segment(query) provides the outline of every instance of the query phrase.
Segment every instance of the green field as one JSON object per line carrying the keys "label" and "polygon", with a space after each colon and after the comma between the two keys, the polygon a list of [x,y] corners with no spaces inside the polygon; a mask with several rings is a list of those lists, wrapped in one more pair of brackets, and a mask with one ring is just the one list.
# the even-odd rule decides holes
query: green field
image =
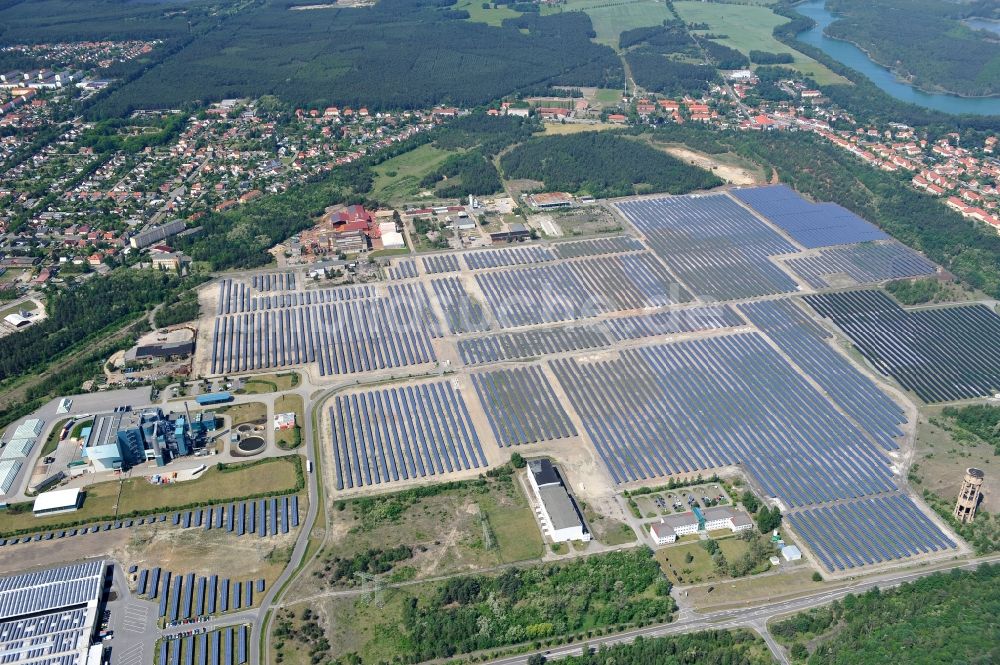
{"label": "green field", "polygon": [[229,465],[225,472],[213,466],[204,471],[197,479],[173,484],[153,485],[144,477],[99,483],[86,487],[83,506],[76,512],[37,518],[30,512],[30,504],[20,504],[25,511],[0,513],[0,533],[9,533],[21,530],[41,530],[54,525],[104,520],[136,512],[166,511],[177,507],[201,503],[225,501],[255,494],[287,492],[295,488],[297,481],[298,455],[265,459],[259,462]]}
{"label": "green field", "polygon": [[775,26],[788,22],[786,18],[776,14],[766,7],[708,3],[684,0],[673,3],[684,22],[689,23],[705,23],[710,26],[709,33],[728,35],[725,39],[714,40],[748,55],[750,50],[760,50],[775,53],[790,53],[796,59],[792,67],[813,78],[820,84],[850,83],[820,63],[776,40],[772,34]]}
{"label": "green field", "polygon": [[483,2],[480,0],[461,0],[452,8],[456,10],[463,10],[469,13],[469,21],[483,23],[494,26],[500,26],[505,19],[519,17],[521,13],[511,9],[507,6],[501,5],[487,9],[483,9]]}
{"label": "green field", "polygon": [[566,4],[553,7],[543,7],[542,14],[557,13],[564,11],[583,11],[590,16],[596,35],[595,42],[607,45],[617,50],[621,32],[635,28],[659,25],[665,20],[673,19],[664,2],[653,0],[620,0],[610,3],[606,0],[568,0]]}
{"label": "green field", "polygon": [[284,392],[298,385],[300,379],[297,373],[292,372],[277,374],[264,374],[251,377],[245,380],[243,389],[236,392],[239,394],[259,394],[275,392]]}
{"label": "green field", "polygon": [[433,171],[453,153],[433,147],[428,143],[415,149],[392,158],[375,167],[376,177],[371,197],[387,203],[397,203],[416,196],[420,190],[420,180]]}

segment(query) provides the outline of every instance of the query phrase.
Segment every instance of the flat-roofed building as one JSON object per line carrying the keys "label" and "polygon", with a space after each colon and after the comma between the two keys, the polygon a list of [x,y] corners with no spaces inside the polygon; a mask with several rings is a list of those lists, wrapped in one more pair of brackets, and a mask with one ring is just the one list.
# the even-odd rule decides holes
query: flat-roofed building
{"label": "flat-roofed building", "polygon": [[33,512],[35,516],[41,516],[61,513],[72,512],[80,508],[83,498],[83,493],[80,488],[69,488],[71,489],[54,490],[42,493],[37,496],[33,505]]}
{"label": "flat-roofed building", "polygon": [[563,542],[575,540],[587,541],[591,540],[591,535],[576,504],[568,492],[557,469],[546,459],[528,461],[528,474],[529,482],[539,502],[538,516],[544,531],[554,542]]}

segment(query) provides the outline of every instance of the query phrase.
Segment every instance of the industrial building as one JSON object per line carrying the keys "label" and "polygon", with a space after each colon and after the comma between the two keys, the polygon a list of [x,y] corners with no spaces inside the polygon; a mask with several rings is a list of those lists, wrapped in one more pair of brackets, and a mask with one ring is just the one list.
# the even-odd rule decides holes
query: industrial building
{"label": "industrial building", "polygon": [[533,209],[544,210],[569,207],[573,205],[573,196],[565,192],[551,192],[549,193],[540,193],[528,195],[525,200]]}
{"label": "industrial building", "polygon": [[205,433],[215,429],[215,415],[200,414],[194,419],[178,414],[165,414],[158,408],[149,408],[140,412],[120,411],[97,415],[86,437],[83,453],[97,471],[123,470],[148,461],[155,461],[158,466],[164,465],[174,458],[190,454],[203,443]]}
{"label": "industrial building", "polygon": [[700,507],[694,506],[692,511],[662,517],[659,522],[652,523],[649,528],[652,540],[659,545],[674,543],[680,536],[695,534],[701,531],[714,531],[728,528],[732,533],[753,529],[753,522],[746,513],[727,506],[720,506],[706,509],[702,511]]}
{"label": "industrial building", "polygon": [[528,461],[528,478],[539,505],[538,515],[544,531],[554,542],[579,541],[591,541],[591,535],[575,502],[569,494],[557,470],[547,458]]}
{"label": "industrial building", "polygon": [[0,652],[6,665],[83,665],[90,662],[101,662],[102,647],[100,643],[91,646],[98,620],[108,565],[103,561],[91,561],[84,563],[0,578]]}

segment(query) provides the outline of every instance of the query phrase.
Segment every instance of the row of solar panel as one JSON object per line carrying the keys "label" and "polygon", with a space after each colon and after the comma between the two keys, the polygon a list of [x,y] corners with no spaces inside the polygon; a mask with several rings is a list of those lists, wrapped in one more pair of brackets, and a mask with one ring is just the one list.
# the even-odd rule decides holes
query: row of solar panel
{"label": "row of solar panel", "polygon": [[418,276],[415,259],[400,259],[395,261],[391,265],[386,268],[387,277],[391,280],[396,280],[414,278]]}
{"label": "row of solar panel", "polygon": [[883,291],[871,290],[852,291],[806,296],[806,300],[820,315],[830,318],[848,337],[877,370],[896,379],[906,390],[911,390],[926,402],[950,401],[993,395],[1000,390],[1000,317],[988,307],[975,305],[906,311]]}
{"label": "row of solar panel", "polygon": [[436,274],[448,272],[458,272],[462,270],[457,256],[450,254],[445,254],[420,257],[425,273],[430,274]]}
{"label": "row of solar panel", "polygon": [[842,570],[953,549],[957,546],[914,503],[909,497],[899,493],[787,513],[787,517],[791,525],[829,571]]}
{"label": "row of solar panel", "polygon": [[278,497],[181,512],[126,519],[69,529],[35,534],[7,539],[0,539],[0,547],[79,536],[86,534],[157,523],[168,523],[185,528],[198,527],[208,529],[214,528],[218,529],[225,528],[239,536],[256,533],[260,537],[288,532],[289,527],[299,526],[299,516],[298,495]]}
{"label": "row of solar panel", "polygon": [[[217,374],[287,366],[318,362],[321,375],[344,374],[433,362],[435,357],[421,312],[404,299],[383,299],[332,303],[272,312],[259,312],[216,318],[212,341],[212,371]],[[424,294],[424,305],[430,310]],[[418,284],[421,295],[424,288]]]}
{"label": "row of solar panel", "polygon": [[375,287],[368,285],[352,285],[326,289],[321,289],[264,296],[254,296],[251,289],[245,283],[224,278],[219,284],[217,315],[221,315],[316,304],[375,298],[377,294]]}
{"label": "row of solar panel", "polygon": [[891,399],[869,378],[862,373],[843,355],[834,350],[827,341],[832,335],[812,320],[793,301],[785,299],[739,305],[744,314],[776,343],[782,351],[822,388],[846,413],[885,448],[889,450],[897,448],[896,438],[904,434],[899,427],[907,421],[905,411]]}
{"label": "row of solar panel", "polygon": [[141,569],[137,575],[136,596],[159,600],[159,616],[173,622],[252,607],[254,600],[254,592],[263,593],[265,586],[265,580],[234,581],[214,575],[207,577],[196,577],[194,573],[178,574],[156,567],[150,570]]}
{"label": "row of solar panel", "polygon": [[208,633],[180,638],[166,639],[160,642],[158,665],[241,665],[248,662],[249,630],[246,625],[236,627],[228,627]]}
{"label": "row of solar panel", "polygon": [[256,534],[260,537],[288,533],[290,527],[297,527],[299,523],[298,495],[292,495],[230,504],[174,514],[171,519],[173,524],[185,528],[224,529],[237,535]]}
{"label": "row of solar panel", "polygon": [[603,361],[554,360],[549,362],[614,479],[618,484],[742,463],[771,496],[779,497],[789,506],[809,505],[842,498],[853,498],[895,489],[890,467],[876,447],[756,333],[742,333],[622,351],[618,359]]}
{"label": "row of solar panel", "polygon": [[473,381],[495,437],[499,444],[504,447],[576,436],[577,432],[553,391],[541,368],[537,366],[526,367],[473,374]]}
{"label": "row of solar panel", "polygon": [[466,254],[464,256],[466,264],[473,270],[488,269],[548,262],[558,259],[557,255],[549,248],[537,245],[530,245],[526,246],[484,250]]}
{"label": "row of solar panel", "polygon": [[632,236],[617,236],[613,237],[601,238],[554,243],[551,247],[560,258],[568,259],[591,256],[597,256],[645,250],[645,248],[641,242]]}
{"label": "row of solar panel", "polygon": [[289,272],[277,273],[254,274],[251,279],[251,284],[253,288],[259,291],[286,290],[294,290],[296,282],[294,273]]}
{"label": "row of solar panel", "polygon": [[487,467],[487,461],[461,393],[448,382],[436,382],[337,396],[330,412],[333,434],[333,449],[337,489],[359,487],[471,469]]}

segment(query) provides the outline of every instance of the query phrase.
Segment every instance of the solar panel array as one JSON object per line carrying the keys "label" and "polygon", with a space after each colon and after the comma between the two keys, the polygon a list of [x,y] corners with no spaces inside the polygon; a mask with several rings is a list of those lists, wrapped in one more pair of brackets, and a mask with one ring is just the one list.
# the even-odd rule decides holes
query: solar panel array
{"label": "solar panel array", "polygon": [[647,314],[607,319],[605,322],[614,338],[619,341],[656,336],[739,327],[746,324],[735,311],[725,304],[717,306],[686,308]]}
{"label": "solar panel array", "polygon": [[227,278],[219,281],[217,315],[234,314],[315,304],[374,298],[378,291],[371,285],[354,285],[270,295],[253,295],[251,290],[245,283]]}
{"label": "solar panel array", "polygon": [[856,290],[852,291],[807,296],[806,301],[821,315],[829,318],[848,335],[855,345],[877,370],[896,379],[905,389],[911,390],[926,402],[950,401],[990,395],[1000,391],[1000,317],[984,305],[974,305],[906,311],[888,295],[879,290]]}
{"label": "solar panel array", "polygon": [[856,284],[876,283],[887,280],[935,274],[935,265],[901,243],[891,241],[883,243],[866,243],[820,250],[817,256],[799,256],[786,259],[785,263],[811,287],[818,289],[836,286],[838,277],[845,275]]}
{"label": "solar panel array", "polygon": [[889,236],[870,223],[846,209],[834,203],[810,203],[786,185],[771,186],[731,190],[732,195],[781,228],[804,247],[812,248],[872,241],[885,239]]}
{"label": "solar panel array", "polygon": [[394,261],[391,265],[386,268],[387,276],[390,280],[396,280],[414,278],[418,276],[415,259],[401,259]]}
{"label": "solar panel array", "polygon": [[36,616],[24,617],[0,622],[0,663],[15,665],[25,664],[38,665],[77,665],[79,652],[78,644],[89,642],[87,623],[87,609],[79,608],[67,611],[61,610]]}
{"label": "solar panel array", "polygon": [[337,489],[367,486],[485,467],[487,462],[461,393],[448,382],[438,382],[368,391],[356,394],[337,396],[330,412],[333,434],[333,448]]}
{"label": "solar panel array", "polygon": [[546,247],[535,245],[528,246],[490,249],[469,253],[464,256],[466,264],[473,270],[477,270],[540,263],[552,261],[558,258],[554,252]]}
{"label": "solar panel array", "polygon": [[481,273],[476,275],[476,279],[498,321],[503,328],[575,320],[592,316],[603,311],[585,289],[567,263],[524,268],[516,270]]}
{"label": "solar panel array", "polygon": [[885,448],[890,450],[898,448],[896,438],[904,435],[899,426],[907,422],[905,411],[885,394],[871,379],[862,373],[844,356],[836,351],[825,341],[833,337],[828,331],[807,317],[804,311],[788,299],[765,301],[739,306],[746,316],[772,339],[784,353],[808,375],[857,423]]}
{"label": "solar panel array", "polygon": [[[34,541],[59,539],[148,524],[163,523],[184,528],[225,529],[236,536],[253,535],[264,537],[288,532],[288,527],[298,527],[300,518],[298,495],[219,505],[201,509],[119,520],[75,528],[41,533],[9,539],[0,539],[0,546],[28,543]],[[279,524],[279,530],[268,530],[268,523]],[[268,516],[275,514],[273,520]]]}
{"label": "solar panel array", "polygon": [[505,328],[526,325],[576,320],[608,312],[666,306],[690,300],[690,296],[651,254],[628,254],[577,260],[571,262],[506,271],[477,274],[476,279],[500,325]]}
{"label": "solar panel array", "polygon": [[193,573],[181,574],[155,567],[151,569],[139,569],[135,592],[136,596],[158,601],[159,617],[169,622],[177,622],[250,608],[254,605],[254,593],[261,594],[265,588],[265,580],[261,578],[254,580],[238,581],[216,575],[198,576]]}
{"label": "solar panel array", "polygon": [[451,333],[456,334],[475,332],[483,332],[489,330],[490,326],[486,313],[481,304],[471,297],[459,277],[445,277],[432,280],[432,285],[442,309],[445,323]]}
{"label": "solar panel array", "polygon": [[612,237],[562,242],[551,245],[553,249],[559,258],[569,259],[590,256],[598,256],[644,250],[644,245],[637,239],[631,236],[616,236]]}
{"label": "solar panel array", "polygon": [[770,256],[794,252],[798,249],[730,198],[721,195],[652,198],[618,203],[616,208],[647,238],[647,243],[696,296],[721,300],[740,299],[796,291],[796,283],[770,260]]}
{"label": "solar panel array", "polygon": [[21,459],[7,459],[5,460],[0,460],[0,493],[5,494],[10,491],[17,476],[22,466]]}
{"label": "solar panel array", "polygon": [[425,272],[429,274],[435,274],[449,272],[457,272],[461,271],[461,266],[457,256],[449,254],[443,255],[434,255],[421,257]]}
{"label": "solar panel array", "polygon": [[276,368],[318,362],[321,375],[345,374],[433,362],[436,358],[428,334],[429,307],[425,293],[419,285],[408,284],[391,287],[386,298],[337,301],[275,311],[260,311],[220,317],[215,322],[211,346],[211,367],[214,374]]}
{"label": "solar panel array", "polygon": [[576,436],[576,431],[554,393],[541,368],[536,366],[473,374],[473,381],[495,437],[502,447],[552,440]]}
{"label": "solar panel array", "polygon": [[105,567],[105,561],[87,562],[0,578],[0,620],[6,620],[23,615],[38,614],[89,603],[98,599],[102,590]]}
{"label": "solar panel array", "polygon": [[296,281],[294,273],[289,272],[279,273],[253,274],[251,284],[253,288],[259,291],[286,290],[295,290]]}
{"label": "solar panel array", "polygon": [[611,341],[600,324],[581,324],[567,326],[505,333],[459,340],[456,345],[463,362],[467,365],[531,358],[550,354],[602,348],[610,345]]}
{"label": "solar panel array", "polygon": [[790,507],[874,494],[895,489],[888,464],[877,448],[756,333],[742,333],[625,350],[616,360],[554,360],[550,363],[616,484],[702,470],[740,463],[755,477],[768,495],[779,497]]}
{"label": "solar panel array", "polygon": [[829,571],[850,569],[861,566],[892,561],[918,555],[954,549],[956,545],[919,509],[909,497],[899,493],[892,494],[788,513],[787,517],[791,525],[807,542],[810,548]]}
{"label": "solar panel array", "polygon": [[165,639],[160,642],[159,655],[159,665],[181,664],[190,665],[241,665],[248,662],[250,629],[246,625],[225,627],[208,633]]}

